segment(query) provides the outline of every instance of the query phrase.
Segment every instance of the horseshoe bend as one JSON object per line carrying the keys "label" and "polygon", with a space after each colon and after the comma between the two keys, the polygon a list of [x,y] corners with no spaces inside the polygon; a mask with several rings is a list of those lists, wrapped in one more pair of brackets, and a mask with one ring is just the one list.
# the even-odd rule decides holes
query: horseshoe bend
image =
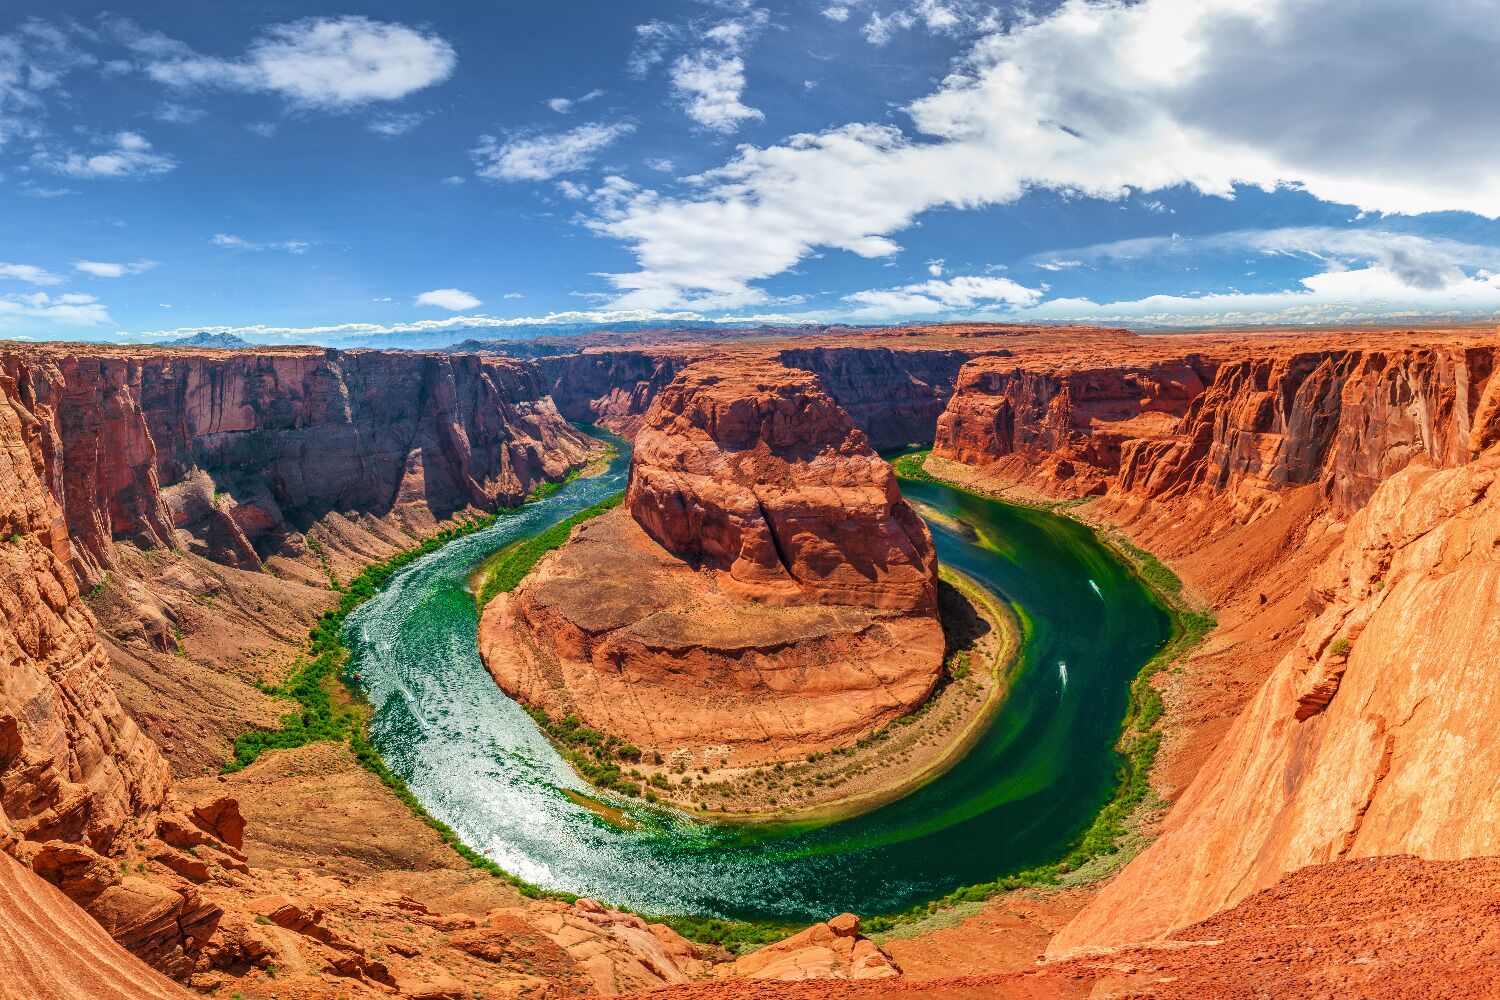
{"label": "horseshoe bend", "polygon": [[1497,0],[705,0],[375,3],[5,0],[0,50],[0,1000],[899,1000],[1437,1000],[1500,997],[1500,137]]}
{"label": "horseshoe bend", "polygon": [[[1272,953],[1286,988],[1331,974],[1368,991],[1442,947],[1452,981],[1489,975],[1485,948],[1460,952],[1413,928],[1469,919],[1491,904],[1485,637],[1491,609],[1495,335],[1479,330],[1142,337],[1120,331],[967,326],[571,350],[519,361],[482,348],[463,353],[21,347],[5,352],[9,667],[4,720],[8,939],[100,970],[75,995],[143,996],[213,988],[394,991],[495,990],[754,992],[757,979],[873,978],[946,995],[1070,995],[1108,981],[1150,992],[1165,974],[1213,996]],[[304,635],[329,619],[347,635],[326,675]],[[45,977],[21,949],[5,951],[8,970]],[[1311,938],[1280,929],[1333,909]],[[298,464],[323,451],[340,457],[309,479]],[[979,935],[1004,946],[951,959]],[[1080,641],[1101,628],[1114,661]],[[893,465],[872,444],[911,446]],[[482,799],[493,771],[512,790]],[[1353,962],[1377,938],[1385,959]],[[1046,835],[1017,838],[1028,816]]]}

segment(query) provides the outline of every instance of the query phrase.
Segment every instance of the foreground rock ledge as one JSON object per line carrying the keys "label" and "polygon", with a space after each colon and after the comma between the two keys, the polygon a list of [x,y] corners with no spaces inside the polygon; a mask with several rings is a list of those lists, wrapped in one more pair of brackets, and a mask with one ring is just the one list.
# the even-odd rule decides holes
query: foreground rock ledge
{"label": "foreground rock ledge", "polygon": [[812,375],[775,366],[718,361],[691,366],[660,394],[638,436],[626,507],[580,528],[570,543],[541,563],[519,589],[487,606],[480,627],[481,654],[498,683],[512,696],[555,715],[569,714],[645,749],[694,766],[742,766],[796,758],[847,744],[921,705],[939,681],[945,642],[936,612],[936,559],[929,531],[900,495],[892,472]]}

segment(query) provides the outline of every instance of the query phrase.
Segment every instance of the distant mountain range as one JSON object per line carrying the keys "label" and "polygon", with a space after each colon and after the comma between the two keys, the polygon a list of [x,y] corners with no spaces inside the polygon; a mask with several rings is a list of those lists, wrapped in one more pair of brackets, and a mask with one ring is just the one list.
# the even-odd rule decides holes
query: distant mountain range
{"label": "distant mountain range", "polygon": [[200,332],[190,336],[164,342],[164,346],[181,347],[198,347],[235,349],[255,346],[245,339],[229,333],[218,333]]}

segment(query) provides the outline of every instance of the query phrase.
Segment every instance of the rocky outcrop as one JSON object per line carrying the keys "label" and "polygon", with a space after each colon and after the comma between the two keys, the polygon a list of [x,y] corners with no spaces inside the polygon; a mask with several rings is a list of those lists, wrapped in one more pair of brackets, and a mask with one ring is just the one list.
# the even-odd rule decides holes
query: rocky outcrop
{"label": "rocky outcrop", "polygon": [[926,701],[938,680],[945,643],[936,617],[936,560],[928,529],[900,496],[894,477],[850,420],[807,373],[766,365],[714,361],[691,366],[659,395],[638,435],[626,507],[579,528],[567,546],[543,562],[517,590],[490,603],[482,618],[479,641],[487,666],[506,692],[559,718],[569,714],[656,754],[716,768],[790,759],[848,744]]}
{"label": "rocky outcrop", "polygon": [[1475,462],[1446,471],[1415,464],[1387,479],[1349,523],[1340,550],[1312,579],[1311,601],[1317,613],[1291,652],[1279,663],[1167,819],[1164,834],[1052,942],[1049,952],[1149,939],[1208,916],[1304,866],[1341,859],[1405,854],[1444,860],[1500,854],[1500,829],[1493,821],[1500,752],[1489,738],[1490,722],[1500,710],[1500,615],[1500,489],[1500,450],[1491,449]]}
{"label": "rocky outcrop", "polygon": [[0,998],[11,1000],[188,1000],[195,996],[139,961],[113,940],[100,925],[61,893],[8,856],[0,852],[0,924]]}
{"label": "rocky outcrop", "polygon": [[898,349],[874,346],[820,346],[780,350],[778,360],[787,367],[812,372],[823,388],[865,434],[873,447],[882,450],[929,443],[935,438],[937,422],[954,392],[959,371],[975,352],[955,349]]}
{"label": "rocky outcrop", "polygon": [[637,439],[626,505],[637,522],[668,552],[700,568],[727,572],[726,585],[762,601],[799,601],[931,613],[936,603],[936,558],[927,527],[901,498],[894,475],[843,411],[808,373],[764,365],[705,363],[689,368],[660,395]]}
{"label": "rocky outcrop", "polygon": [[1192,352],[1180,359],[1079,368],[1053,363],[1025,365],[1005,358],[981,358],[967,364],[960,373],[954,396],[937,422],[934,455],[976,467],[996,477],[1028,482],[1056,495],[1075,497],[1099,494],[1108,490],[1122,469],[1122,454],[1140,440],[1153,440],[1171,433],[1214,377],[1215,362]]}
{"label": "rocky outcrop", "polygon": [[788,981],[819,980],[877,980],[898,977],[902,972],[894,961],[871,940],[860,934],[860,919],[853,914],[845,913],[829,921],[818,923],[797,934],[748,954],[730,966],[716,970],[716,974],[735,978]]}
{"label": "rocky outcrop", "polygon": [[146,548],[183,547],[226,565],[258,569],[264,556],[332,512],[354,512],[381,516],[410,507],[438,521],[462,510],[517,503],[540,481],[559,478],[591,451],[594,443],[561,420],[530,363],[463,356],[287,349],[234,352],[110,350],[68,352],[45,350],[0,355],[26,407],[48,426],[43,476],[65,515],[79,577],[92,585],[113,562],[112,541],[121,537]]}

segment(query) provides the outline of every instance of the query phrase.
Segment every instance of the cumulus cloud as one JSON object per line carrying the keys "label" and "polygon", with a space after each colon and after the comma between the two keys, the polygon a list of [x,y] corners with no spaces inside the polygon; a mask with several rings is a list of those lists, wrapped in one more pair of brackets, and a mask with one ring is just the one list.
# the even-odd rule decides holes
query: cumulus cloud
{"label": "cumulus cloud", "polygon": [[106,308],[93,296],[75,293],[50,296],[44,291],[30,294],[15,294],[0,296],[0,331],[7,331],[19,321],[28,326],[41,323],[73,327],[97,327],[114,323]]}
{"label": "cumulus cloud", "polygon": [[163,174],[175,169],[178,163],[171,157],[157,152],[145,137],[136,132],[124,131],[116,134],[106,142],[107,148],[100,152],[56,151],[42,150],[32,156],[33,165],[60,175],[81,179],[123,179]]}
{"label": "cumulus cloud", "polygon": [[591,123],[565,132],[523,135],[504,141],[492,136],[482,136],[472,154],[477,164],[479,176],[498,181],[545,181],[563,174],[583,170],[591,164],[599,152],[635,130],[632,123]]}
{"label": "cumulus cloud", "polygon": [[398,23],[379,22],[362,16],[312,17],[270,27],[238,58],[229,59],[200,55],[184,44],[159,35],[140,32],[127,23],[116,23],[117,30],[143,59],[145,72],[156,81],[179,88],[206,87],[275,93],[300,106],[339,110],[378,101],[393,101],[448,79],[456,64],[456,52],[448,42],[435,34]]}
{"label": "cumulus cloud", "polygon": [[311,245],[303,241],[261,242],[247,240],[235,235],[220,233],[214,235],[210,241],[213,245],[225,248],[256,252],[271,251],[281,251],[296,254],[303,254]]}
{"label": "cumulus cloud", "polygon": [[417,305],[438,307],[456,312],[475,308],[482,304],[482,300],[471,294],[456,288],[446,288],[423,292],[416,296],[415,301]]}
{"label": "cumulus cloud", "polygon": [[754,282],[781,273],[818,248],[841,248],[870,257],[898,249],[891,237],[929,209],[1005,204],[1038,187],[1104,199],[1186,185],[1208,195],[1232,197],[1237,185],[1300,187],[1320,199],[1378,212],[1413,213],[1453,209],[1500,217],[1500,132],[1480,95],[1500,91],[1500,22],[1457,0],[1412,4],[1405,0],[1141,0],[1135,3],[1069,0],[1055,11],[988,32],[936,91],[908,107],[913,134],[890,125],[850,124],[766,148],[744,147],[686,197],[669,198],[647,190],[597,216],[594,226],[634,249],[638,271],[612,277],[622,307],[673,308],[699,301],[749,303],[766,300]]}
{"label": "cumulus cloud", "polygon": [[696,20],[680,23],[653,21],[637,26],[637,43],[629,63],[630,73],[642,77],[658,64],[668,64],[668,80],[673,101],[692,121],[711,131],[729,135],[745,123],[763,119],[763,113],[745,104],[742,98],[747,85],[744,53],[769,23],[769,11],[745,3],[720,3],[713,4],[735,15],[706,24]]}
{"label": "cumulus cloud", "polygon": [[1027,306],[1036,303],[1042,296],[1042,289],[1029,288],[1007,278],[976,276],[960,276],[947,280],[933,280],[894,288],[862,291],[844,296],[844,300],[857,307],[851,316],[857,319],[880,319],[928,316],[961,311],[981,311],[1008,306]]}
{"label": "cumulus cloud", "polygon": [[746,87],[745,66],[742,58],[708,50],[701,50],[681,57],[672,65],[671,84],[675,97],[689,118],[709,130],[726,134],[734,132],[745,122],[763,120],[763,112],[743,104],[741,97]]}
{"label": "cumulus cloud", "polygon": [[35,265],[8,263],[0,262],[0,280],[16,280],[36,285],[54,285],[63,283],[66,279],[62,276]]}
{"label": "cumulus cloud", "polygon": [[157,262],[148,260],[140,260],[128,263],[108,262],[84,260],[74,260],[73,265],[75,270],[91,276],[105,278],[119,278],[129,275],[140,274],[157,266]]}

